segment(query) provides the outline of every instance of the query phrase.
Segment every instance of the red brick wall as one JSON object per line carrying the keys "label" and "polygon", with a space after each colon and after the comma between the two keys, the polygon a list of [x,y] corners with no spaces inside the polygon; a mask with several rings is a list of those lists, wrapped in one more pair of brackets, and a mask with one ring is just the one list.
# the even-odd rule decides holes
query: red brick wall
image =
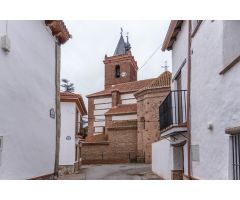
{"label": "red brick wall", "polygon": [[[132,55],[119,55],[121,56],[106,57],[104,61],[105,65],[105,88],[107,88],[111,87],[111,85],[128,82],[135,81],[137,80],[137,73],[136,62],[133,57]],[[127,76],[125,77],[121,77],[121,76],[118,78],[115,77],[115,69],[116,65],[120,65],[120,72],[126,72],[127,74]]]}
{"label": "red brick wall", "polygon": [[[111,120],[111,116],[107,116],[106,120],[106,127],[110,127],[106,130],[106,134],[98,135],[98,138],[102,138],[102,142],[100,140],[95,143],[84,144],[82,148],[83,160],[85,159],[83,155],[87,155],[87,160],[83,162],[84,164],[89,163],[122,163],[129,162],[136,157],[137,153],[137,120],[128,122],[126,121],[119,121],[116,123]],[[101,159],[103,155],[103,160]],[[97,136],[93,137],[97,138]]]}
{"label": "red brick wall", "polygon": [[[145,154],[145,162],[147,163],[151,163],[151,154],[152,156],[151,147],[152,143],[158,140],[160,135],[159,118],[159,107],[161,103],[165,98],[168,94],[170,90],[170,88],[166,88],[168,89],[159,89],[149,90],[145,92],[144,92],[137,97],[137,102],[138,100],[137,107],[138,122],[137,141],[138,141],[137,148],[138,154]],[[144,117],[146,123],[140,122]]]}
{"label": "red brick wall", "polygon": [[88,98],[88,135],[93,135],[94,131],[94,126],[93,128],[94,122],[94,108],[95,110],[94,103],[94,97],[90,97],[92,98]]}

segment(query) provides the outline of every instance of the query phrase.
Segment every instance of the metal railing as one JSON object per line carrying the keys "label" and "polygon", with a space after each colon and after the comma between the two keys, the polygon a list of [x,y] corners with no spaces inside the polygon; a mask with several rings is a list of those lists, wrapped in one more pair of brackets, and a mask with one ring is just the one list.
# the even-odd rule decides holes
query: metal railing
{"label": "metal railing", "polygon": [[90,153],[83,153],[82,156],[82,161],[99,161],[100,163],[106,161],[113,161],[111,162],[118,161],[122,161],[131,163],[135,163],[141,161],[141,162],[145,162],[145,154],[141,155],[136,154],[138,153],[133,152],[129,152],[123,153],[125,152],[120,153],[114,152],[104,152],[92,153],[88,152]]}
{"label": "metal railing", "polygon": [[159,108],[160,130],[161,131],[173,125],[180,126],[186,123],[186,111],[187,113],[186,106],[187,94],[187,90],[174,90],[176,91],[171,91],[169,94],[162,103]]}

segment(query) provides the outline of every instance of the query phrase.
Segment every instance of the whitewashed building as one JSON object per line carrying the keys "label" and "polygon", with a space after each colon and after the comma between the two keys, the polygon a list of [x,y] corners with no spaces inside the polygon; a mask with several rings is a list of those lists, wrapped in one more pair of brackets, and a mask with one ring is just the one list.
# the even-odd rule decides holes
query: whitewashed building
{"label": "whitewashed building", "polygon": [[61,92],[61,129],[60,144],[59,167],[59,175],[70,174],[79,171],[81,163],[80,146],[80,142],[82,138],[83,132],[83,123],[82,116],[87,115],[87,111],[84,104],[82,96],[78,94],[67,92]]}
{"label": "whitewashed building", "polygon": [[56,173],[56,167],[58,164],[58,137],[60,133],[59,124],[60,115],[59,110],[59,93],[60,75],[59,71],[60,67],[60,45],[66,42],[70,36],[62,20],[33,21],[21,21],[0,21],[0,35],[1,39],[0,58],[0,179],[31,179],[48,177]]}
{"label": "whitewashed building", "polygon": [[[183,21],[179,20],[171,22],[163,46],[163,50],[172,50],[173,70],[172,90],[186,90],[186,105],[183,92],[172,92],[171,94],[176,93],[174,102],[174,97],[172,97],[172,103],[167,104],[168,97],[159,108],[164,110],[165,115],[170,116],[170,121],[167,117],[160,120],[161,132],[161,140],[152,145],[153,151],[153,171],[166,179],[174,178],[193,179],[240,179],[240,108],[239,93],[240,79],[237,74],[240,74],[240,21],[217,21],[213,20],[205,21]],[[182,121],[187,123],[178,123]],[[181,87],[177,86],[181,83]]]}

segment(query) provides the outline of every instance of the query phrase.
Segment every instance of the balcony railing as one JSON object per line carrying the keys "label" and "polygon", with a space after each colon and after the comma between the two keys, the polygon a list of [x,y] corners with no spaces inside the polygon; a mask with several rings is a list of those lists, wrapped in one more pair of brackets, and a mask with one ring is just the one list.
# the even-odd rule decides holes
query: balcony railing
{"label": "balcony railing", "polygon": [[160,131],[161,131],[168,128],[168,127],[177,126],[182,126],[186,124],[186,107],[187,91],[185,90],[174,90],[176,91],[171,91],[169,94],[162,103],[159,108],[160,129]]}

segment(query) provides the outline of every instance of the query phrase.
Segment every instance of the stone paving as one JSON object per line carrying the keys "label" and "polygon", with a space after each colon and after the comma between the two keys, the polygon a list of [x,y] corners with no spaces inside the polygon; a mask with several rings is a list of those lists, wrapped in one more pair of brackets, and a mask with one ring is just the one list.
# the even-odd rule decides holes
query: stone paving
{"label": "stone paving", "polygon": [[100,164],[96,165],[84,165],[82,166],[79,174],[75,174],[62,176],[57,180],[161,180],[161,178],[151,172],[151,165],[149,164]]}

